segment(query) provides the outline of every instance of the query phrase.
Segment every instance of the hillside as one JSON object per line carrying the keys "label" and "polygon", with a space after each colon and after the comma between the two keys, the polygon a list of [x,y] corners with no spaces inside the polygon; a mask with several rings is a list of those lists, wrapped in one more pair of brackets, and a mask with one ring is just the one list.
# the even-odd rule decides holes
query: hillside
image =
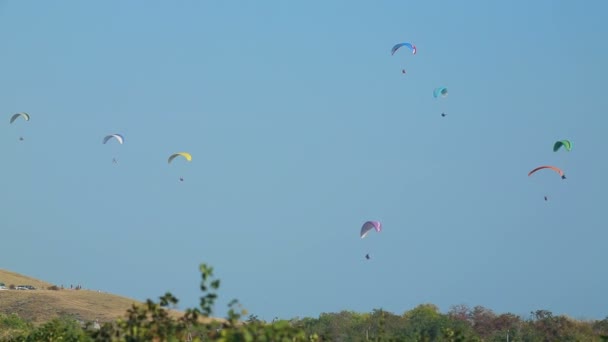
{"label": "hillside", "polygon": [[[112,294],[86,290],[48,290],[48,287],[54,285],[47,282],[5,270],[0,269],[0,283],[5,283],[6,287],[10,285],[31,285],[37,288],[36,290],[0,290],[0,314],[16,314],[23,318],[36,324],[44,323],[56,317],[67,315],[85,321],[95,321],[104,322],[117,319],[124,316],[126,311],[134,303],[141,303],[136,300]],[[182,313],[172,310],[173,315],[178,315]]]}
{"label": "hillside", "polygon": [[37,288],[36,290],[6,290],[0,291],[0,313],[7,314],[15,313],[21,317],[36,323],[42,323],[59,316],[70,315],[78,319],[89,321],[97,320],[101,322],[112,320],[124,315],[125,311],[134,303],[139,303],[136,300],[111,294],[85,290],[48,290],[50,283],[9,271],[0,269],[0,281],[6,285],[31,285]]}
{"label": "hillside", "polygon": [[4,283],[7,288],[10,284],[17,285],[31,285],[37,288],[44,289],[54,284],[52,284],[30,277],[9,271],[0,269],[0,283]]}

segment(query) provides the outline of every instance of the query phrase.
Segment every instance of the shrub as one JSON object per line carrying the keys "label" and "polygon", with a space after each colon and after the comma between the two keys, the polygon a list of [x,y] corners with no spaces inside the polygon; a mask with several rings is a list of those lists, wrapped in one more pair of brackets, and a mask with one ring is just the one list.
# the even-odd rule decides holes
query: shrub
{"label": "shrub", "polygon": [[68,317],[63,317],[54,319],[32,330],[25,341],[75,341],[83,342],[94,340],[87,333],[87,331],[83,330],[76,321]]}

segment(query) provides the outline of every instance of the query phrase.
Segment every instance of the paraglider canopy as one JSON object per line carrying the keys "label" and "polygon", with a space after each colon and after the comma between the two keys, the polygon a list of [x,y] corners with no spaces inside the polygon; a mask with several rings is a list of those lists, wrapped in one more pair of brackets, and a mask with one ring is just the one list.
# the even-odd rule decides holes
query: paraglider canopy
{"label": "paraglider canopy", "polygon": [[185,158],[186,160],[190,162],[192,159],[192,157],[190,153],[184,152],[179,152],[171,155],[168,159],[168,163],[170,163],[176,158],[179,156],[181,156]]}
{"label": "paraglider canopy", "polygon": [[448,95],[448,89],[445,87],[439,87],[434,89],[433,94],[434,98],[437,98],[438,96],[445,97]]}
{"label": "paraglider canopy", "polygon": [[410,43],[404,42],[406,43],[400,43],[393,46],[391,50],[391,55],[395,55],[393,54],[400,48],[404,46],[410,49],[414,55],[415,55],[417,51],[416,46]]}
{"label": "paraglider canopy", "polygon": [[363,224],[363,225],[360,232],[360,237],[363,238],[367,235],[370,231],[375,229],[378,233],[379,231],[380,233],[382,225],[379,221],[368,221]]}
{"label": "paraglider canopy", "polygon": [[10,120],[11,125],[17,118],[22,117],[25,121],[29,121],[30,120],[30,116],[28,113],[24,112],[20,112],[13,115],[12,116]]}
{"label": "paraglider canopy", "polygon": [[567,151],[571,151],[572,145],[572,143],[568,140],[561,140],[555,142],[553,147],[553,151],[556,152],[563,146],[566,150]]}
{"label": "paraglider canopy", "polygon": [[560,175],[562,179],[566,179],[564,172],[560,169],[554,166],[540,166],[532,170],[528,173],[528,176],[530,176],[540,170],[545,169],[549,169],[554,171]]}
{"label": "paraglider canopy", "polygon": [[106,144],[109,140],[113,138],[117,140],[120,144],[123,144],[124,142],[124,138],[122,135],[118,134],[110,134],[112,135],[107,135],[103,140],[103,144]]}

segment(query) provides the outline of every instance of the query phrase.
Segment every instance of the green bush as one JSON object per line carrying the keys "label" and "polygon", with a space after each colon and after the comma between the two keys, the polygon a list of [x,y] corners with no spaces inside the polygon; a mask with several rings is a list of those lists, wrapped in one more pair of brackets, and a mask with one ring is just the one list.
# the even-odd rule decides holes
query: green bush
{"label": "green bush", "polygon": [[33,327],[31,324],[22,319],[16,314],[12,314],[8,315],[0,314],[0,341],[18,341],[29,333]]}
{"label": "green bush", "polygon": [[93,341],[93,339],[88,332],[83,329],[75,320],[67,317],[55,319],[35,329],[24,339],[21,341],[26,342],[52,341],[75,342],[82,342]]}

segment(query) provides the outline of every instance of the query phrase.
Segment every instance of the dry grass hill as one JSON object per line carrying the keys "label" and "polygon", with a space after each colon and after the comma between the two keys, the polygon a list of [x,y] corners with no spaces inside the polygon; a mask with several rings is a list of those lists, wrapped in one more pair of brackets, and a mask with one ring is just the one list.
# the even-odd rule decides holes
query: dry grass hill
{"label": "dry grass hill", "polygon": [[0,313],[9,314],[16,313],[21,317],[36,323],[42,323],[59,316],[70,315],[78,319],[89,321],[99,320],[100,322],[112,320],[123,316],[128,308],[134,303],[140,303],[136,300],[111,294],[85,290],[47,290],[52,284],[16,273],[0,269],[0,282],[5,284],[7,288],[11,285],[33,285],[37,290],[0,290]]}
{"label": "dry grass hill", "polygon": [[[36,324],[44,323],[54,318],[66,315],[85,321],[96,321],[103,322],[117,319],[124,316],[126,311],[134,303],[141,303],[133,299],[107,293],[87,290],[72,290],[68,289],[58,290],[47,289],[54,284],[8,271],[0,269],[0,283],[4,283],[7,288],[11,285],[33,285],[37,290],[0,290],[0,314],[16,314],[23,318]],[[180,313],[176,311],[172,314],[179,315]]]}

